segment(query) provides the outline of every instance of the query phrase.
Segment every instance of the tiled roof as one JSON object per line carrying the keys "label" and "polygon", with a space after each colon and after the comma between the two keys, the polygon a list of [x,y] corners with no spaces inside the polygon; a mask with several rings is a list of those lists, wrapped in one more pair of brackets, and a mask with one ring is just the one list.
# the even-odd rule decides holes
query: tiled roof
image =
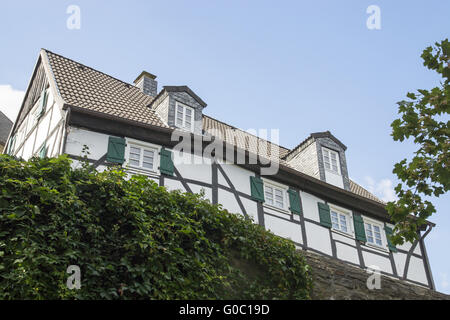
{"label": "tiled roof", "polygon": [[0,111],[0,144],[4,145],[5,144],[12,126],[13,124],[11,120],[5,115]]}
{"label": "tiled roof", "polygon": [[[139,88],[72,60],[46,50],[42,50],[47,56],[59,93],[66,104],[87,109],[93,111],[143,123],[167,128],[167,125],[162,122],[154,110],[148,107],[153,98],[141,92]],[[286,156],[294,151],[304,143],[309,137],[297,147],[290,149],[268,142],[266,151],[262,143],[258,149],[258,138],[261,143],[266,141],[242,130],[205,115],[203,115],[203,130],[210,134],[218,134],[226,142],[261,156],[275,160],[284,165],[290,167],[288,163],[284,160]],[[351,192],[369,199],[383,203],[383,202],[361,186],[350,180]],[[278,148],[278,154],[271,154],[271,147]],[[234,138],[230,137],[229,132],[234,132]],[[332,135],[328,132],[316,134],[323,134]]]}
{"label": "tiled roof", "polygon": [[65,103],[71,105],[135,121],[158,126],[166,127],[153,110],[147,107],[153,98],[141,92],[139,88],[69,59],[45,50],[60,94]]}
{"label": "tiled roof", "polygon": [[[278,161],[285,156],[290,150],[281,146],[274,144],[242,130],[205,115],[203,115],[203,130],[210,134],[218,136],[228,143],[238,146],[255,154],[272,158],[271,149],[278,150],[278,154],[274,155]],[[260,149],[265,147],[265,142],[267,142],[267,151],[264,149]],[[260,148],[258,148],[258,139],[259,141]]]}
{"label": "tiled roof", "polygon": [[350,191],[363,197],[379,202],[384,204],[385,202],[380,199],[367,190],[355,182],[350,179]]}

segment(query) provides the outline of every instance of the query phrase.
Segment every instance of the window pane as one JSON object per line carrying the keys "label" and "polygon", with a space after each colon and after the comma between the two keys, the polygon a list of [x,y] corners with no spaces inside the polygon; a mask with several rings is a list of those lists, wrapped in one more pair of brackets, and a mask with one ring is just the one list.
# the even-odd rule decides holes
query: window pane
{"label": "window pane", "polygon": [[192,113],[191,109],[187,108],[186,109],[186,118],[189,118],[187,117],[191,118],[191,113]]}
{"label": "window pane", "polygon": [[146,157],[144,156],[143,162],[143,166],[147,168],[153,168],[153,157]]}
{"label": "window pane", "polygon": [[281,201],[283,201],[283,196],[281,191],[279,190],[275,190],[275,196],[276,200]]}
{"label": "window pane", "polygon": [[333,229],[339,230],[339,225],[336,223],[332,223]]}
{"label": "window pane", "polygon": [[179,105],[178,105],[177,109],[176,120],[176,124],[180,126],[183,124],[183,107]]}
{"label": "window pane", "polygon": [[336,212],[332,211],[331,212],[331,218],[337,222],[338,221],[338,217]]}
{"label": "window pane", "polygon": [[144,150],[144,157],[152,157],[152,159],[154,155],[154,151],[152,150]]}
{"label": "window pane", "polygon": [[341,230],[345,232],[347,232],[347,221],[346,216],[341,214],[340,217],[340,222]]}
{"label": "window pane", "polygon": [[130,165],[137,166],[139,166],[139,161],[135,160],[130,160]]}
{"label": "window pane", "polygon": [[153,164],[148,162],[143,161],[145,162],[143,162],[143,167],[149,169],[153,169]]}
{"label": "window pane", "polygon": [[267,186],[265,186],[265,202],[270,205],[273,205],[273,189],[271,187]]}
{"label": "window pane", "polygon": [[381,246],[382,244],[381,240],[380,239],[376,239],[376,243]]}
{"label": "window pane", "polygon": [[131,146],[130,149],[130,164],[137,166],[139,166],[141,150],[140,148]]}
{"label": "window pane", "polygon": [[130,159],[138,160],[139,162],[140,158],[140,155],[138,154],[130,153]]}
{"label": "window pane", "polygon": [[367,236],[367,238],[368,242],[373,243],[374,243],[373,237],[369,236]]}

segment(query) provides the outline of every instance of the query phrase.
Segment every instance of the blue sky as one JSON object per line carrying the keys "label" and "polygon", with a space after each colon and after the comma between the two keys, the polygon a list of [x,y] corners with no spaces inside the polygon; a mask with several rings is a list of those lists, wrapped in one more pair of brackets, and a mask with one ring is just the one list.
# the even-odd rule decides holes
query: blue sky
{"label": "blue sky", "polygon": [[[396,180],[392,172],[393,164],[414,152],[413,144],[393,142],[390,125],[397,115],[396,102],[404,98],[407,92],[420,88],[431,88],[439,82],[437,76],[423,67],[420,55],[424,48],[450,35],[450,2],[440,0],[418,1],[345,0],[339,1],[121,1],[15,1],[0,3],[0,35],[2,39],[0,54],[0,109],[11,117],[15,114],[41,48],[45,48],[131,83],[143,69],[158,76],[159,85],[187,85],[207,103],[206,114],[246,130],[250,128],[280,128],[280,144],[291,149],[312,132],[329,130],[348,147],[346,155],[350,177],[383,198],[390,199]],[[433,275],[439,291],[450,293],[450,202],[447,194],[434,202],[439,212],[429,220],[438,224],[426,240]],[[369,30],[366,26],[368,5],[378,5],[381,10],[381,30]],[[81,29],[69,30],[66,26],[68,5],[78,5],[81,10]]]}

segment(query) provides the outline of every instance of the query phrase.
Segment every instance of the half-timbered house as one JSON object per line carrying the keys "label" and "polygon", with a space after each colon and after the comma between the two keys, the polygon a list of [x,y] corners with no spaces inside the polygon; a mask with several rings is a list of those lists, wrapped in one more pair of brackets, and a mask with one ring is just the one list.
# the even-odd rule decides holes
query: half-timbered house
{"label": "half-timbered house", "polygon": [[[420,233],[420,240],[396,247],[388,240],[393,228],[382,201],[349,178],[346,157],[346,146],[328,131],[313,133],[293,149],[282,147],[215,119],[205,114],[206,103],[187,86],[165,86],[159,91],[155,75],[143,71],[132,84],[123,81],[42,48],[39,55],[18,116],[11,131],[5,152],[26,159],[33,156],[52,157],[68,153],[76,167],[87,149],[87,160],[100,171],[110,166],[121,166],[131,174],[144,174],[169,190],[180,189],[187,192],[203,192],[205,198],[237,214],[241,214],[282,237],[291,239],[298,248],[341,260],[358,268],[378,267],[384,275],[433,289],[434,285],[424,241],[433,226],[431,222]],[[212,140],[220,142],[220,146],[245,160],[257,157],[257,161],[228,161],[224,152],[205,153]],[[186,132],[192,141],[192,149],[174,152],[178,142],[173,139],[174,130]],[[261,159],[268,159],[278,165],[276,174],[264,175],[260,169],[266,166]],[[187,153],[191,161],[181,160]]]}

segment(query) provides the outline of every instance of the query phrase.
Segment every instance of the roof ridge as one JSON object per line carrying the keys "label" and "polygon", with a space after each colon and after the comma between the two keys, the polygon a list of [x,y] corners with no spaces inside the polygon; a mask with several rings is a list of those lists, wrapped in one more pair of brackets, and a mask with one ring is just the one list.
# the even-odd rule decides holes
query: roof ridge
{"label": "roof ridge", "polygon": [[121,82],[125,84],[131,86],[129,87],[136,88],[140,92],[143,94],[139,89],[139,88],[135,86],[135,85],[122,80],[108,74],[102,71],[96,69],[92,67],[86,65],[82,63],[72,59],[64,56],[60,54],[56,53],[44,48],[41,49],[45,51],[45,52],[50,53],[57,56],[75,63],[84,67],[92,70],[96,72],[100,73],[113,79]]}

